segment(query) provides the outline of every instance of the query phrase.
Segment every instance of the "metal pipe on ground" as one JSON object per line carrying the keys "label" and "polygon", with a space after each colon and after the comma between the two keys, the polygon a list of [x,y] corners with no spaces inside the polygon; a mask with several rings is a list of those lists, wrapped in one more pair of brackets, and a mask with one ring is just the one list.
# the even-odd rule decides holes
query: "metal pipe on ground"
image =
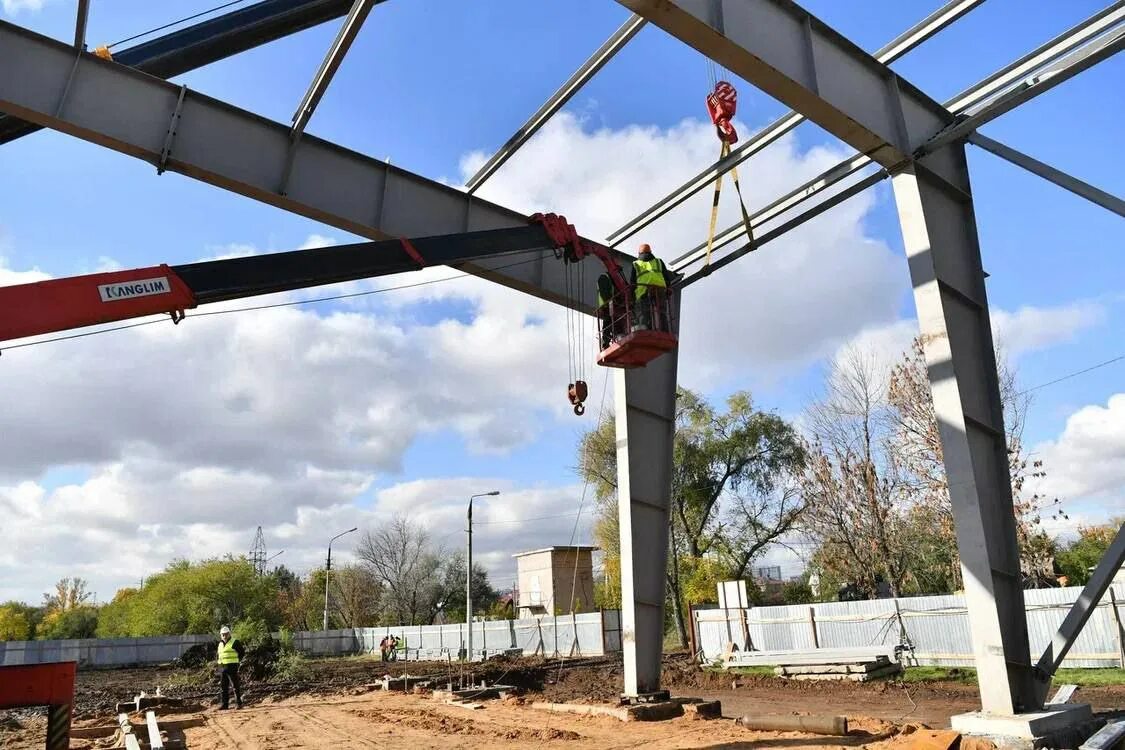
{"label": "metal pipe on ground", "polygon": [[755,716],[747,715],[736,719],[736,723],[748,729],[763,731],[791,731],[825,735],[844,736],[848,734],[847,718],[843,716],[829,716],[825,715],[813,716]]}

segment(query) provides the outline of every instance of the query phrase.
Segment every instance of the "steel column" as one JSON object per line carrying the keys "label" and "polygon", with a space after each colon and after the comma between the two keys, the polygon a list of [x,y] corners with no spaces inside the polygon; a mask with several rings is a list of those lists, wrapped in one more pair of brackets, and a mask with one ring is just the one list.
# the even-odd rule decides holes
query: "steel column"
{"label": "steel column", "polygon": [[1066,173],[979,133],[971,133],[968,138],[969,142],[1035,174],[1063,188],[1119,215],[1125,218],[1125,201]]}
{"label": "steel column", "polygon": [[[922,165],[912,165],[891,177],[911,276],[953,512],[982,706],[986,713],[1007,715],[1041,708],[1032,676],[1003,417],[982,265],[971,199],[952,193]],[[944,173],[959,175],[958,186],[965,195],[971,195],[963,145],[953,144],[930,156],[926,162],[941,160]]]}
{"label": "steel column", "polygon": [[[622,649],[624,660],[625,696],[634,697],[659,692],[663,643],[666,569],[668,560],[673,440],[674,436],[678,351],[673,349],[640,369],[616,371],[615,380],[619,531],[620,535]],[[678,292],[673,302],[673,310],[680,310]]]}
{"label": "steel column", "polygon": [[1125,524],[1123,524],[1084,588],[1038,661],[1035,672],[1041,699],[1045,699],[1053,676],[1096,607],[1106,594],[1125,561]]}
{"label": "steel column", "polygon": [[[447,234],[526,225],[526,216],[447,186],[306,134],[293,150],[292,169],[285,196],[278,191],[290,151],[290,127],[189,90],[184,93],[174,144],[165,156],[164,168],[371,239]],[[170,121],[181,95],[181,87],[89,54],[82,54],[74,77],[75,51],[70,45],[0,21],[0,59],[4,59],[5,75],[0,76],[0,110],[154,164],[160,164]],[[595,285],[576,291],[568,287],[565,266],[545,253],[518,263],[507,257],[456,265],[458,269],[547,300],[590,313],[595,309]],[[57,113],[58,101],[70,83],[64,112]],[[626,267],[633,258],[619,254],[617,262]]]}
{"label": "steel column", "polygon": [[642,29],[646,22],[643,18],[633,15],[604,43],[580,67],[484,165],[467,182],[468,192],[473,193],[512,156],[555,114]]}

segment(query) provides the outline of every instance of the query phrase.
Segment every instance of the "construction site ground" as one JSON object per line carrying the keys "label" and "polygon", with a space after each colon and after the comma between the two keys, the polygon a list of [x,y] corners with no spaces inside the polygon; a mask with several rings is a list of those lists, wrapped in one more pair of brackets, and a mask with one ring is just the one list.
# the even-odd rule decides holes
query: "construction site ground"
{"label": "construction site ground", "polygon": [[[664,683],[673,695],[721,700],[724,719],[709,721],[685,717],[661,722],[624,722],[612,717],[562,714],[531,708],[534,702],[615,704],[621,684],[621,662],[608,657],[563,662],[529,658],[478,665],[473,678],[518,687],[518,698],[476,701],[480,708],[453,705],[427,695],[379,690],[375,682],[388,674],[430,675],[442,682],[461,675],[457,664],[406,662],[383,663],[372,657],[309,660],[306,679],[247,684],[243,710],[219,711],[210,670],[171,667],[79,672],[74,726],[84,728],[115,725],[115,703],[131,700],[141,690],[186,699],[182,707],[157,709],[161,722],[176,727],[183,746],[192,750],[244,750],[334,747],[424,748],[530,746],[548,745],[571,748],[908,747],[916,727],[948,728],[950,716],[979,706],[976,686],[957,682],[909,683],[791,682],[765,675],[737,675],[701,670],[680,654],[665,659]],[[850,737],[829,737],[798,733],[752,732],[735,724],[733,718],[744,715],[846,715],[851,725]],[[40,711],[20,711],[0,715],[0,748],[42,748],[46,720]],[[1076,700],[1091,703],[1098,712],[1125,706],[1125,685],[1081,687]],[[71,739],[71,748],[106,748],[114,745],[111,737]]]}

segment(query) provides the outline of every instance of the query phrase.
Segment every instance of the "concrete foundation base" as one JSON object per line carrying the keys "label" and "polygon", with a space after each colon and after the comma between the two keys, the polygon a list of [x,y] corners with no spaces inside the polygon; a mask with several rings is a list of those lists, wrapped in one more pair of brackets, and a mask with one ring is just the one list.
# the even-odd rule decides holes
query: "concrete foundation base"
{"label": "concrete foundation base", "polygon": [[1085,704],[1067,704],[1040,711],[1007,716],[986,714],[979,712],[962,714],[951,717],[951,728],[963,734],[988,737],[1000,748],[1031,750],[1037,748],[1077,748],[1105,722],[1093,718],[1090,706]]}

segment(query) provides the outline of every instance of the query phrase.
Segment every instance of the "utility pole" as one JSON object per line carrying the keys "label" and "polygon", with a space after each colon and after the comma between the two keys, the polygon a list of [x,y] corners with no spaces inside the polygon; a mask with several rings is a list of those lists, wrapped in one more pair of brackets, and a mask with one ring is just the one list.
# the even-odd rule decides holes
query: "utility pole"
{"label": "utility pole", "polygon": [[472,659],[472,590],[471,580],[472,574],[472,506],[473,500],[479,497],[500,495],[499,491],[490,491],[490,492],[473,495],[470,498],[467,509],[467,558],[466,581],[466,612],[467,638],[466,661],[471,663]]}
{"label": "utility pole", "polygon": [[326,569],[325,592],[325,601],[323,613],[322,630],[327,631],[328,627],[329,591],[329,581],[331,566],[331,544],[338,538],[346,534],[356,531],[358,527],[353,527],[352,529],[342,532],[331,539],[328,545],[328,551]]}

